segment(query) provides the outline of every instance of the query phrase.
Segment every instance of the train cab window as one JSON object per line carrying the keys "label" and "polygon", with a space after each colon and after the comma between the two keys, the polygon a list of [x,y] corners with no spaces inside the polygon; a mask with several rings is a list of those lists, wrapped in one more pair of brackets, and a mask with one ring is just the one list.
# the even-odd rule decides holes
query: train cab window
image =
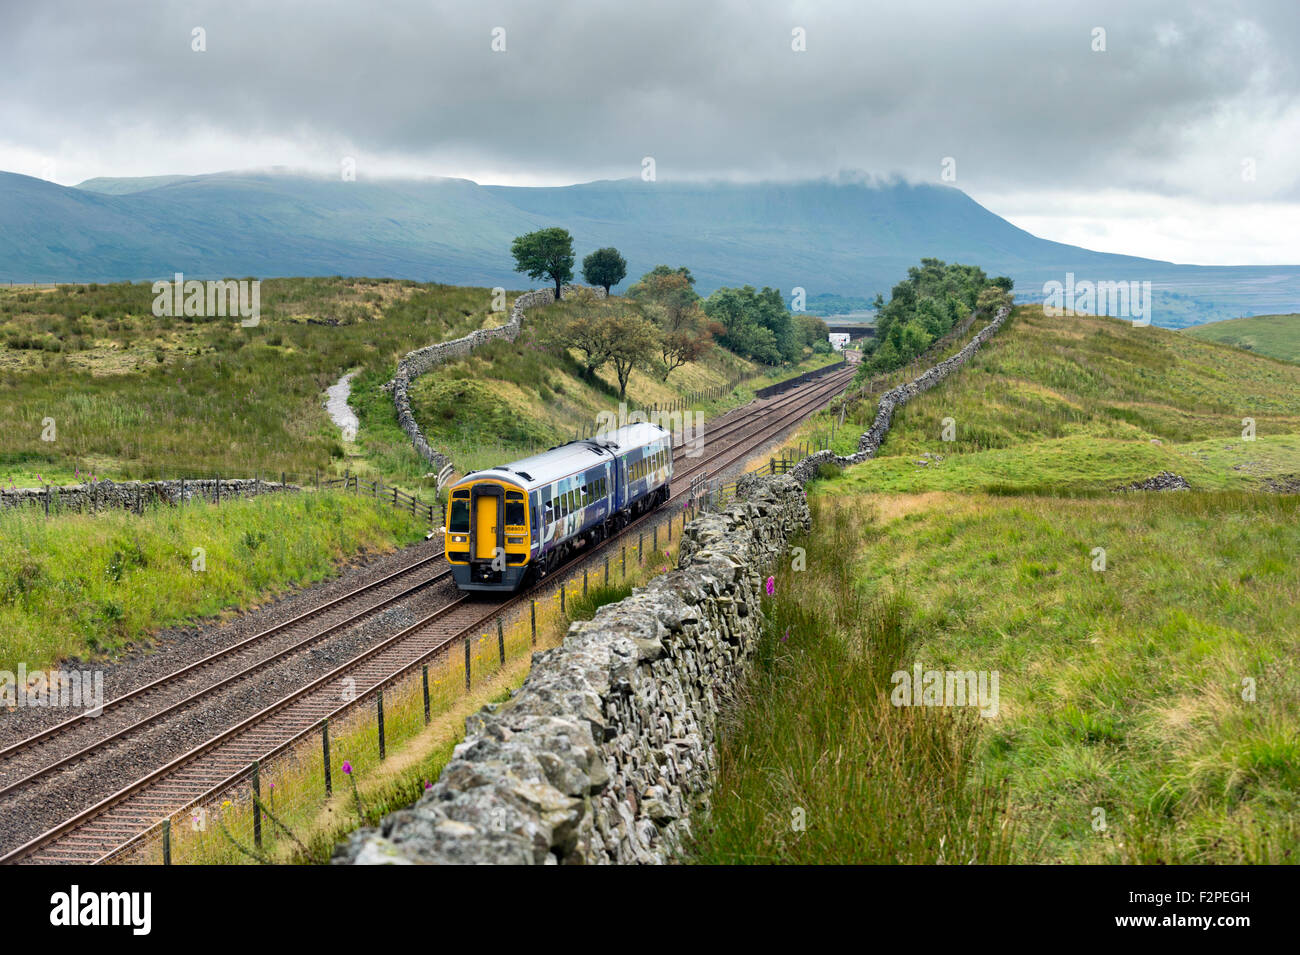
{"label": "train cab window", "polygon": [[468,534],[470,526],[469,501],[462,499],[452,499],[448,522],[448,531],[454,534]]}
{"label": "train cab window", "polygon": [[514,493],[507,493],[505,507],[505,525],[521,527],[526,524],[526,512],[523,495]]}

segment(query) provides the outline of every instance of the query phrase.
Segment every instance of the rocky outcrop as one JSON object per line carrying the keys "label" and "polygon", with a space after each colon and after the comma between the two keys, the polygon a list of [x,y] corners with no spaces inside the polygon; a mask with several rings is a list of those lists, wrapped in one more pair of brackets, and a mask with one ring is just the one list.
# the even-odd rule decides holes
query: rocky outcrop
{"label": "rocky outcrop", "polygon": [[1143,481],[1115,489],[1119,491],[1151,491],[1184,490],[1190,489],[1190,485],[1183,477],[1167,471],[1163,471]]}
{"label": "rocky outcrop", "polygon": [[[424,347],[408,353],[399,361],[395,377],[383,387],[392,394],[399,425],[411,440],[417,453],[437,471],[451,461],[432,447],[422,433],[411,411],[409,389],[411,382],[433,368],[448,361],[465,356],[488,342],[499,339],[515,341],[521,329],[525,310],[535,306],[549,304],[555,300],[554,289],[545,288],[524,293],[515,299],[506,323],[496,328],[477,330],[461,338]],[[565,285],[562,291],[562,299],[571,291],[582,288],[599,298],[605,298],[604,289]]]}
{"label": "rocky outcrop", "polygon": [[659,863],[671,860],[689,834],[691,814],[705,808],[714,770],[718,709],[742,676],[764,623],[760,607],[766,575],[785,551],[790,536],[809,527],[809,511],[801,486],[787,475],[748,482],[744,498],[722,512],[704,515],[685,527],[677,569],[655,579],[625,600],[600,608],[593,620],[573,623],[561,647],[534,655],[530,676],[506,703],[487,707],[467,721],[467,732],[438,781],[414,807],[388,815],[378,829],[359,831],[336,851],[336,864],[479,863],[544,864]]}

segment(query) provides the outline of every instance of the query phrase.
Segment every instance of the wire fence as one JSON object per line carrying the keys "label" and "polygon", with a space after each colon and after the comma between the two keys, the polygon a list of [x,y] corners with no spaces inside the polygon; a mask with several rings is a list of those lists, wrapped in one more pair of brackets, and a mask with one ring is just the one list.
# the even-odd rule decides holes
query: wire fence
{"label": "wire fence", "polygon": [[[522,674],[519,664],[535,650],[559,644],[571,621],[590,615],[597,587],[608,597],[673,567],[684,526],[721,498],[689,498],[683,506],[660,511],[628,538],[612,542],[567,572],[554,591],[518,604],[477,630],[400,669],[351,700],[342,699],[332,713],[249,764],[201,796],[171,812],[100,861],[113,864],[218,864],[252,860],[267,863],[321,858],[348,830],[371,823],[388,810],[411,803],[437,776],[459,734],[453,727],[489,699],[507,692]],[[420,739],[420,755],[398,750]]]}

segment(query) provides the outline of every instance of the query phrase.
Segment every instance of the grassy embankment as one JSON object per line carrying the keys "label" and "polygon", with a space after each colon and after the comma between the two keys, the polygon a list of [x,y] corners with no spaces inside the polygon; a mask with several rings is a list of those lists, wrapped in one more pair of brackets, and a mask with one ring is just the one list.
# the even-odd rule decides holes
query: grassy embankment
{"label": "grassy embankment", "polygon": [[[806,572],[779,572],[770,627],[750,686],[723,737],[714,815],[698,849],[703,861],[877,861],[1288,862],[1300,854],[1300,686],[1294,662],[1300,652],[1300,500],[1259,490],[1261,475],[1297,470],[1300,368],[1108,319],[1047,320],[1038,309],[1023,309],[966,370],[902,409],[879,457],[810,489],[817,516]],[[999,672],[998,714],[986,720],[968,708],[893,707],[890,675],[920,662],[925,669]],[[1116,495],[1108,490],[1166,468],[1185,475],[1196,491]],[[1242,417],[1256,418],[1259,440],[1241,441]],[[957,441],[940,441],[942,418],[955,418]],[[791,825],[795,806],[806,814],[806,832]]]}
{"label": "grassy embankment", "polygon": [[[399,356],[414,348],[501,323],[506,313],[491,311],[491,291],[390,280],[314,278],[265,280],[262,285],[260,325],[244,329],[236,318],[155,318],[151,288],[146,283],[0,291],[0,428],[7,437],[0,459],[0,482],[34,486],[38,473],[48,482],[73,483],[75,470],[117,480],[161,474],[252,476],[286,471],[300,476],[362,469],[410,486],[427,470],[396,425],[391,400],[376,389],[390,377]],[[324,389],[354,368],[353,405],[362,421],[357,446],[346,447],[322,406]],[[56,441],[42,441],[42,419],[55,419]]]}
{"label": "grassy embankment", "polygon": [[1201,340],[1228,345],[1278,359],[1300,363],[1300,314],[1252,316],[1221,321],[1185,328],[1182,333]]}
{"label": "grassy embankment", "polygon": [[[391,280],[314,278],[265,280],[261,290],[262,314],[258,327],[243,328],[236,319],[154,317],[152,288],[145,283],[0,290],[0,429],[8,437],[0,454],[0,484],[75,483],[89,475],[117,480],[164,474],[243,476],[288,472],[300,479],[349,470],[415,490],[428,470],[396,423],[390,396],[380,390],[405,352],[503,322],[507,313],[491,311],[491,290]],[[417,383],[415,405],[434,442],[471,467],[494,463],[494,458],[551,444],[619,405],[608,368],[593,382],[584,381],[576,362],[545,356],[529,346],[500,343]],[[661,402],[750,373],[750,389],[833,360],[830,356],[811,357],[795,367],[767,370],[716,348],[708,360],[674,370],[667,384],[636,372],[628,388],[631,405]],[[324,390],[350,369],[356,371],[350,401],[361,422],[356,442],[345,443],[322,406]],[[736,395],[702,405],[709,414],[750,397],[744,387]],[[46,417],[55,422],[55,441],[41,440]]]}
{"label": "grassy embankment", "polygon": [[336,565],[361,553],[389,551],[422,538],[425,528],[408,514],[350,495],[328,491],[320,494],[274,495],[213,505],[203,502],[147,510],[144,516],[114,510],[94,514],[67,514],[47,521],[37,509],[0,510],[0,670],[14,671],[21,660],[30,670],[43,669],[65,658],[111,658],[130,647],[147,643],[152,632],[240,608],[249,609],[292,586],[305,586],[334,574]]}
{"label": "grassy embankment", "polygon": [[[602,411],[616,418],[620,403],[615,372],[608,364],[589,379],[574,354],[558,354],[540,348],[528,325],[516,343],[495,342],[416,381],[411,392],[413,413],[432,444],[449,455],[462,470],[485,468],[539,451],[571,438],[576,428],[595,426]],[[673,370],[665,379],[637,369],[629,379],[626,401],[629,410],[670,402],[685,395],[717,388],[738,377],[745,379],[733,393],[696,402],[691,409],[708,417],[752,399],[755,389],[840,360],[838,355],[814,355],[807,349],[798,364],[774,367],[756,364],[716,346],[704,358]],[[567,306],[562,303],[531,311],[539,323]]]}

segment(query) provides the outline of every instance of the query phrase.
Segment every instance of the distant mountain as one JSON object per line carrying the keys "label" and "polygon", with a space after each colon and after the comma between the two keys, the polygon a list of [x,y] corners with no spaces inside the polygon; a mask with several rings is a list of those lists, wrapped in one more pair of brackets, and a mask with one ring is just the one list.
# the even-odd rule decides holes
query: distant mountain
{"label": "distant mountain", "polygon": [[832,180],[755,184],[606,181],[551,188],[482,186],[462,179],[348,182],[272,171],[139,179],[95,179],[70,188],[10,173],[0,173],[0,282],[154,280],[182,271],[188,277],[327,275],[393,276],[460,284],[517,287],[530,283],[512,270],[511,238],[539,226],[562,225],[573,233],[579,258],[599,246],[614,245],[626,255],[632,279],[659,263],[690,266],[704,294],[721,285],[773,285],[787,293],[797,285],[813,297],[871,298],[890,289],[922,256],[978,264],[989,272],[1013,276],[1023,300],[1041,300],[1042,283],[1073,271],[1080,280],[1152,280],[1157,291],[1155,323],[1175,327],[1243,314],[1300,308],[1300,267],[1195,267],[1097,252],[1037,238],[1003,220],[953,187]]}

